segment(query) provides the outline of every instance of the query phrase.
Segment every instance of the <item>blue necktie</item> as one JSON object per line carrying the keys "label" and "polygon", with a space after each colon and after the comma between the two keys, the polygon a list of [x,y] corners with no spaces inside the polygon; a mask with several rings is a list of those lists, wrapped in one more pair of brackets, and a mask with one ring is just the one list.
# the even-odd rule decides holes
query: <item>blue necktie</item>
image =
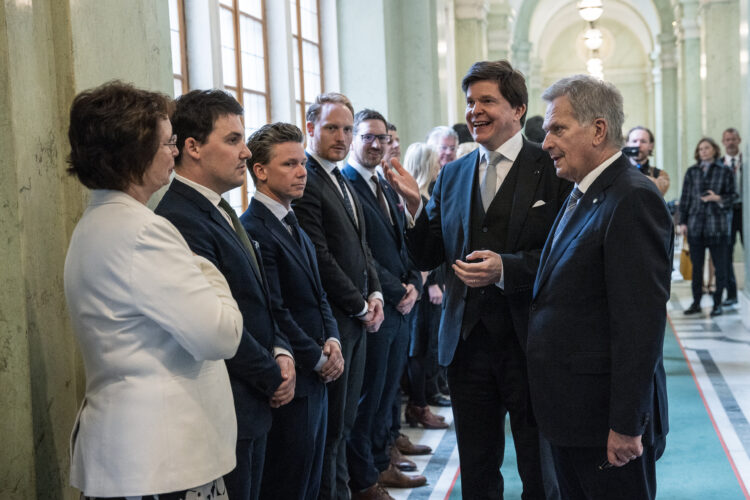
{"label": "blue necktie", "polygon": [[563,229],[567,223],[577,205],[578,200],[582,197],[583,193],[576,186],[571,193],[564,213],[557,227],[554,235],[552,244],[554,245],[557,240]]}

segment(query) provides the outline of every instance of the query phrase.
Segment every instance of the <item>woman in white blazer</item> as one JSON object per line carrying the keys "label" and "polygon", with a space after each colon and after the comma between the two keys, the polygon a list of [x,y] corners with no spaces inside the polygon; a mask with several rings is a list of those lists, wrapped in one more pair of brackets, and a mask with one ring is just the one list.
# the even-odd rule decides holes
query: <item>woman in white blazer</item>
{"label": "woman in white blazer", "polygon": [[225,499],[222,476],[235,467],[236,422],[229,380],[223,359],[234,356],[240,340],[242,317],[223,276],[210,262],[193,254],[175,226],[147,208],[146,203],[155,190],[168,183],[177,151],[168,116],[172,103],[167,96],[138,89],[120,82],[112,82],[77,95],[71,109],[69,135],[71,150],[69,171],[92,190],[89,204],[74,231],[65,263],[64,285],[69,311],[86,368],[86,392],[71,438],[71,484],[83,491],[83,498]]}

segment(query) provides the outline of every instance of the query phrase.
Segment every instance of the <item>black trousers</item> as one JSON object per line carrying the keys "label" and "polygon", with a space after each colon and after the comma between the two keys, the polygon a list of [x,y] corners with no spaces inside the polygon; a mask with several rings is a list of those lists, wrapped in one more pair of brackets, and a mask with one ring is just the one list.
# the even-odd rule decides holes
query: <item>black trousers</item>
{"label": "black trousers", "polygon": [[539,434],[531,413],[525,357],[514,332],[503,334],[488,331],[480,321],[473,329],[467,339],[460,339],[452,362],[448,369],[448,377],[460,462],[463,499],[497,499],[503,497],[504,482],[500,469],[504,457],[506,412],[510,414],[510,422],[518,463],[518,469],[523,485],[522,499],[545,499],[540,456]]}
{"label": "black trousers", "polygon": [[732,218],[731,237],[728,260],[727,273],[727,298],[737,298],[737,287],[733,264],[733,253],[737,238],[737,234],[739,234],[741,243],[744,245],[742,222],[742,204],[734,205]]}
{"label": "black trousers", "polygon": [[722,294],[727,285],[727,271],[729,255],[729,245],[725,243],[719,244],[706,245],[701,239],[689,239],[690,255],[693,269],[691,287],[692,285],[693,302],[700,303],[703,291],[703,272],[705,257],[705,250],[708,249],[714,264],[716,279],[716,289],[713,296],[714,304],[719,306],[722,302]]}
{"label": "black trousers", "polygon": [[566,500],[648,500],[656,498],[655,462],[660,454],[657,450],[663,450],[663,444],[655,446],[644,446],[643,455],[622,467],[612,467],[600,470],[599,466],[607,460],[606,447],[561,447],[552,445],[552,453],[562,498]]}
{"label": "black trousers", "polygon": [[259,497],[265,457],[267,434],[253,439],[238,439],[236,447],[237,463],[236,468],[226,475],[224,480],[229,498],[233,500],[257,500]]}

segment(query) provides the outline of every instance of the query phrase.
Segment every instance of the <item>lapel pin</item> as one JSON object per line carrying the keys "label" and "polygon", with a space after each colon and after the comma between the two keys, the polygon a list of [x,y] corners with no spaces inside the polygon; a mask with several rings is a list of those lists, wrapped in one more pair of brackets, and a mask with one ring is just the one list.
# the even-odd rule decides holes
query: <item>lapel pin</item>
{"label": "lapel pin", "polygon": [[596,204],[598,202],[598,198],[594,198],[592,202],[592,203]]}

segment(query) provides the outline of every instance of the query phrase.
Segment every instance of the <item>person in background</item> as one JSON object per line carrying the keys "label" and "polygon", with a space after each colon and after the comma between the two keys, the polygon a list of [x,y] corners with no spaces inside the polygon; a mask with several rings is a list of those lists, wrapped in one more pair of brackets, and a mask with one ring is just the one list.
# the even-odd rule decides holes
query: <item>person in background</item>
{"label": "person in background", "polygon": [[[441,309],[444,287],[442,276],[443,270],[442,266],[435,270],[422,273],[424,291],[416,307],[416,312],[413,318],[410,335],[409,356],[407,368],[410,389],[409,400],[405,413],[405,420],[412,426],[419,424],[428,429],[444,429],[448,427],[443,417],[433,414],[428,405],[426,384],[429,373],[434,373],[437,367],[437,343]],[[413,143],[407,150],[403,167],[415,178],[424,204],[430,199],[429,187],[434,183],[440,169],[439,155],[432,146],[422,143]]]}
{"label": "person in background", "polygon": [[742,154],[739,150],[739,146],[741,139],[738,130],[734,128],[727,128],[722,135],[722,140],[725,150],[725,154],[723,160],[724,165],[730,168],[734,175],[737,196],[732,208],[732,221],[730,233],[730,253],[728,261],[727,282],[727,297],[723,304],[725,306],[729,306],[737,304],[737,286],[733,262],[733,253],[737,238],[737,234],[739,234],[741,243],[744,245],[742,212],[743,192],[742,185],[743,161]]}
{"label": "person in background", "polygon": [[441,168],[452,161],[456,160],[456,152],[458,145],[458,134],[452,128],[445,126],[438,126],[431,130],[426,140],[427,144],[435,148],[439,155],[440,164]]}
{"label": "person in background", "polygon": [[690,256],[693,268],[692,277],[693,304],[683,312],[687,315],[701,312],[700,302],[703,290],[703,268],[705,257],[705,250],[708,249],[715,267],[716,279],[716,289],[713,295],[713,305],[711,316],[722,315],[722,295],[727,283],[728,260],[730,259],[731,221],[733,204],[736,197],[733,172],[719,161],[721,154],[718,144],[712,139],[705,137],[699,141],[695,151],[696,164],[687,169],[685,176],[679,207],[681,233],[686,236],[690,249]]}
{"label": "person in background", "polygon": [[666,171],[650,165],[649,158],[653,151],[655,141],[653,134],[648,128],[641,126],[635,126],[628,132],[626,146],[639,148],[635,156],[628,156],[629,161],[635,166],[655,184],[664,197],[669,188],[670,184],[670,178]]}
{"label": "person in background", "polygon": [[82,491],[82,498],[173,499],[201,498],[228,499],[222,476],[235,468],[236,423],[230,383],[223,359],[232,357],[239,346],[243,319],[224,277],[207,259],[193,254],[185,240],[171,223],[145,206],[152,194],[169,182],[177,149],[169,118],[172,103],[169,97],[119,82],[111,82],[79,94],[72,103],[68,133],[71,147],[69,172],[91,190],[90,203],[74,229],[65,263],[64,288],[69,312],[86,370],[86,391],[71,438],[71,484]]}
{"label": "person in background", "polygon": [[543,142],[546,135],[542,127],[543,122],[544,118],[538,114],[527,119],[524,128],[524,134],[528,140],[540,144]]}

